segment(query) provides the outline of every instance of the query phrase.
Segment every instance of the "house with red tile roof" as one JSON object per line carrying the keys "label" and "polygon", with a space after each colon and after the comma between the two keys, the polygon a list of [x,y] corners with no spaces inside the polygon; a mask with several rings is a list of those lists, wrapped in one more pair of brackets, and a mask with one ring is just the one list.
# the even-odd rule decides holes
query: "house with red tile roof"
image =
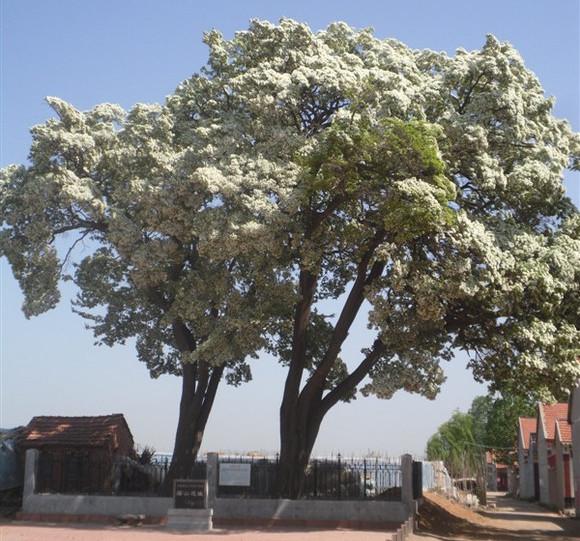
{"label": "house with red tile roof", "polygon": [[108,452],[126,455],[133,449],[133,437],[123,414],[113,414],[100,416],[41,416],[33,417],[25,429],[20,445],[26,449],[31,448],[41,449],[45,448],[100,448]]}
{"label": "house with red tile roof", "polygon": [[573,476],[572,453],[572,427],[567,418],[565,420],[559,419],[555,421],[555,462],[556,478],[554,495],[556,508],[564,510],[567,507],[572,507],[575,495]]}
{"label": "house with red tile roof", "polygon": [[580,489],[580,381],[571,394],[569,406],[569,413],[568,420],[571,426],[572,438],[573,460],[573,464],[572,468],[574,481],[573,485],[576,496],[575,501],[576,513],[576,517],[580,517]]}
{"label": "house with red tile roof", "polygon": [[86,492],[105,489],[110,477],[111,466],[118,457],[134,457],[134,440],[123,414],[74,417],[62,416],[42,416],[34,417],[25,428],[19,443],[20,448],[25,452],[29,449],[39,450],[37,487],[40,491],[47,490],[66,490],[80,484],[79,491]]}
{"label": "house with red tile roof", "polygon": [[537,422],[537,418],[520,417],[518,421],[518,440],[517,444],[519,473],[519,497],[523,499],[533,499],[539,497],[536,493],[537,465],[537,450],[536,446]]}
{"label": "house with red tile roof", "polygon": [[[538,404],[537,429],[537,440],[540,502],[547,505],[563,509],[566,498],[564,475],[566,461],[570,472],[571,467],[570,456],[570,445],[563,442],[562,437],[569,432],[568,413],[569,403],[560,403],[550,405]],[[569,492],[568,498],[572,497]]]}

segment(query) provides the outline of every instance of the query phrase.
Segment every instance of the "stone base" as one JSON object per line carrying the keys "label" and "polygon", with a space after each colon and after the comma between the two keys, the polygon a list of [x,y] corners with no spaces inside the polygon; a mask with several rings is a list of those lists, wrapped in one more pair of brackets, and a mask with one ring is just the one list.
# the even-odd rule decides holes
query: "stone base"
{"label": "stone base", "polygon": [[213,509],[170,509],[168,510],[166,527],[172,530],[186,532],[202,532],[212,530],[212,523]]}

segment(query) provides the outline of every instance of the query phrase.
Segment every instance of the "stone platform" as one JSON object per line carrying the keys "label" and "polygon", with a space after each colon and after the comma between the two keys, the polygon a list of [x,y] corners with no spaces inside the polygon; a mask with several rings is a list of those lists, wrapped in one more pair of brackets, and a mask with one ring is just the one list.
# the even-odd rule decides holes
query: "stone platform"
{"label": "stone platform", "polygon": [[212,530],[212,525],[213,509],[177,509],[173,508],[168,510],[166,527],[171,530],[185,532],[206,532]]}

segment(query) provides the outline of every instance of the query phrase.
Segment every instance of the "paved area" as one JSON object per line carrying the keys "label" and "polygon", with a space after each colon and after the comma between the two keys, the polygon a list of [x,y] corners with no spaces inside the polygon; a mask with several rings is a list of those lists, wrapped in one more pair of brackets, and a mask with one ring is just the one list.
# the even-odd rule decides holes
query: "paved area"
{"label": "paved area", "polygon": [[475,513],[434,494],[426,504],[431,508],[424,524],[424,530],[417,533],[411,538],[415,541],[435,540],[440,541],[488,540],[499,541],[571,541],[580,538],[580,520],[567,518],[548,511],[536,504],[513,499],[501,493],[491,493],[488,498],[488,503],[496,509]]}
{"label": "paved area", "polygon": [[170,533],[162,527],[111,527],[107,526],[30,524],[12,522],[0,524],[0,541],[171,541],[176,541],[180,539],[187,539],[193,541],[218,541],[227,539],[227,541],[385,541],[387,534],[383,532],[367,532],[347,530],[229,530],[214,530],[211,534],[197,535],[178,533]]}

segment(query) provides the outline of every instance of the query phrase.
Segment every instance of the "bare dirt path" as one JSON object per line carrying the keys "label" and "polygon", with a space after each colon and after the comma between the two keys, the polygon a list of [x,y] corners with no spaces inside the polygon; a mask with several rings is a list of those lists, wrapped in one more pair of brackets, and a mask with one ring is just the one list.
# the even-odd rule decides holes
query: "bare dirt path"
{"label": "bare dirt path", "polygon": [[420,512],[420,531],[416,533],[412,539],[416,541],[436,540],[441,541],[477,540],[510,541],[571,541],[580,538],[580,520],[566,518],[550,512],[534,503],[519,501],[500,493],[491,493],[488,498],[490,504],[495,504],[495,509],[478,513],[469,510],[440,496],[433,494],[427,495],[425,503]]}

